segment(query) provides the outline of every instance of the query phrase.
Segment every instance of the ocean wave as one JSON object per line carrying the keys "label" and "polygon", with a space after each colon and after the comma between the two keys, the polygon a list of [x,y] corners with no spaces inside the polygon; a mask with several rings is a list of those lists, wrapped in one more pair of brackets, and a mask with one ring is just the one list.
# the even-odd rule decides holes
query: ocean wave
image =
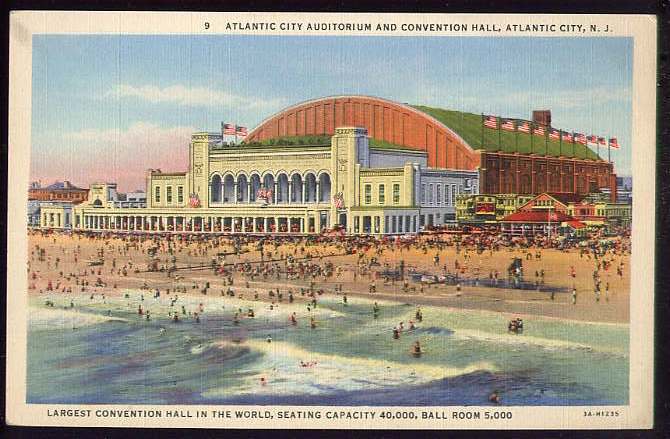
{"label": "ocean wave", "polygon": [[458,329],[454,331],[454,336],[459,338],[472,339],[505,344],[522,345],[530,345],[550,349],[573,349],[589,351],[594,350],[593,346],[588,345],[581,343],[564,340],[542,338],[521,334],[510,334],[506,332],[497,334],[478,330],[462,329]]}
{"label": "ocean wave", "polygon": [[64,309],[31,308],[29,312],[29,325],[31,329],[69,329],[98,324],[111,321],[124,322],[129,321],[122,318],[90,313],[80,312],[78,310]]}
{"label": "ocean wave", "polygon": [[421,363],[419,359],[412,358],[408,349],[407,363],[403,362],[312,352],[287,342],[268,342],[257,340],[248,340],[244,345],[263,354],[258,363],[251,367],[236,386],[208,390],[202,395],[207,398],[226,396],[232,394],[254,394],[258,393],[280,395],[313,394],[372,389],[396,386],[424,384],[428,382],[480,372],[497,372],[497,366],[485,361],[473,363],[462,367],[452,367]]}

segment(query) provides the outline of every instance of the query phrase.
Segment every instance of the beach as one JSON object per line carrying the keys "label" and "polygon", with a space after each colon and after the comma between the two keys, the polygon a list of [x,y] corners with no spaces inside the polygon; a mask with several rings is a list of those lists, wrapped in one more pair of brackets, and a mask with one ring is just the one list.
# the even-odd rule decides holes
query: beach
{"label": "beach", "polygon": [[[36,233],[30,236],[28,367],[28,400],[33,403],[371,405],[546,405],[625,404],[628,400],[627,254],[606,254],[598,258],[612,262],[599,276],[610,288],[596,303],[593,290],[593,261],[573,250],[531,249],[532,261],[522,249],[478,252],[472,248],[417,241],[404,246],[363,240],[356,243],[265,240],[262,258],[257,240],[225,238],[194,241]],[[500,286],[507,282],[507,267],[514,256],[523,258],[524,281],[534,286],[536,269],[539,291],[494,287],[496,269]],[[454,274],[457,260],[459,277],[440,285],[419,281],[423,275]],[[388,273],[402,261],[408,281],[391,280]],[[508,322],[515,317],[524,319],[523,332],[508,332]],[[578,286],[577,304],[572,305],[572,283]],[[497,403],[488,399],[493,392],[501,398]]]}
{"label": "beach", "polygon": [[[424,251],[419,248],[386,249],[379,255],[374,248],[341,257],[343,250],[336,245],[311,245],[284,243],[277,246],[265,245],[266,259],[277,259],[281,265],[287,256],[302,257],[310,256],[316,264],[330,262],[342,272],[329,278],[290,279],[257,276],[253,279],[233,271],[231,288],[239,295],[259,293],[259,300],[272,301],[266,291],[278,288],[284,291],[306,288],[323,289],[325,294],[334,294],[335,284],[341,284],[343,293],[353,296],[367,296],[412,303],[456,308],[490,310],[512,314],[535,315],[569,320],[620,323],[629,323],[630,254],[612,256],[613,264],[608,270],[601,270],[602,293],[598,302],[593,287],[593,273],[596,261],[589,256],[580,257],[577,249],[566,250],[540,249],[541,259],[536,259],[536,250],[531,248],[532,259],[526,259],[526,250],[506,248],[492,252],[485,250],[479,255],[475,250],[450,246]],[[123,239],[110,237],[104,240],[63,234],[49,235],[33,234],[29,238],[31,253],[31,271],[37,275],[28,282],[35,287],[29,290],[31,295],[45,293],[50,280],[53,287],[82,289],[58,274],[79,274],[88,270],[88,291],[95,294],[118,294],[121,290],[142,288],[166,290],[185,286],[187,294],[201,294],[201,289],[209,281],[208,295],[219,295],[228,288],[226,279],[207,268],[219,253],[232,253],[235,247],[226,241],[218,245],[202,243],[177,244],[174,255],[158,255],[159,265],[170,266],[173,257],[179,270],[175,271],[176,276],[168,277],[165,272],[146,272],[150,257],[146,251],[155,245],[150,240],[126,249]],[[456,285],[425,285],[415,282],[404,292],[402,282],[385,282],[378,275],[374,281],[376,293],[369,293],[374,271],[397,267],[402,259],[407,270],[440,274],[444,265],[450,273],[458,272],[463,281],[459,292]],[[515,256],[522,259],[525,280],[536,282],[535,272],[544,271],[544,285],[564,290],[555,294],[552,300],[550,291],[522,290],[511,288],[488,288],[472,285],[475,278],[486,281],[492,271],[498,271],[500,280],[506,276],[507,267]],[[224,256],[225,264],[261,261],[260,251],[251,243],[243,246],[244,253]],[[376,257],[379,264],[371,268],[372,274],[356,273],[361,252],[367,259]],[[106,249],[103,266],[88,266],[87,261],[97,260],[100,249]],[[46,257],[43,262],[35,257],[35,246],[45,249]],[[577,293],[577,303],[573,306],[571,294],[573,286]],[[622,264],[622,276],[617,275],[614,265]],[[127,276],[120,275],[119,271],[125,264]],[[93,285],[99,277],[106,286]],[[441,261],[436,265],[433,258],[437,253]],[[604,292],[605,284],[609,284],[608,294]],[[457,260],[462,269],[455,270]],[[188,270],[188,266],[200,268]]]}

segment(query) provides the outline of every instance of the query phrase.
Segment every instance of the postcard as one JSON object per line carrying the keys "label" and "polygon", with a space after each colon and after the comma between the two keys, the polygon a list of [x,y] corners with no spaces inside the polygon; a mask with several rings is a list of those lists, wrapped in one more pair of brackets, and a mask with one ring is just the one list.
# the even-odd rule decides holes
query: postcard
{"label": "postcard", "polygon": [[388,429],[619,429],[652,427],[653,401],[656,21],[652,15],[341,14],[67,12],[21,11],[11,14],[7,289],[7,421],[13,425],[298,429],[307,428]]}

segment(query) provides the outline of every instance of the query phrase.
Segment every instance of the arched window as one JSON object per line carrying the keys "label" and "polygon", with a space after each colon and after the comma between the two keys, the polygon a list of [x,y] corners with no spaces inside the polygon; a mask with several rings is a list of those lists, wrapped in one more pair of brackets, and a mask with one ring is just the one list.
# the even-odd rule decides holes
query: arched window
{"label": "arched window", "polygon": [[308,173],[305,177],[305,201],[309,203],[312,202],[316,202],[316,176],[312,173]]}
{"label": "arched window", "polygon": [[235,201],[234,199],[235,189],[235,181],[233,176],[229,174],[225,176],[223,183],[223,202],[227,203],[231,203]]}
{"label": "arched window", "polygon": [[289,191],[288,178],[286,174],[282,173],[277,176],[277,203],[288,203]]}
{"label": "arched window", "polygon": [[261,186],[260,178],[258,174],[253,174],[250,179],[251,184],[251,188],[250,199],[252,202],[256,201],[257,195],[259,190]]}
{"label": "arched window", "polygon": [[294,174],[291,176],[292,190],[292,195],[291,202],[296,202],[300,203],[302,200],[303,182],[302,178],[300,174]]}
{"label": "arched window", "polygon": [[331,194],[331,182],[329,174],[323,172],[319,177],[320,194],[319,201],[322,202],[328,202],[330,198]]}
{"label": "arched window", "polygon": [[263,185],[262,183],[263,188],[267,191],[271,191],[272,195],[268,200],[269,203],[272,203],[275,198],[275,180],[274,176],[270,174],[266,174],[263,179]]}
{"label": "arched window", "polygon": [[210,197],[212,203],[220,203],[222,200],[222,190],[221,177],[218,175],[214,175],[211,180],[210,184],[211,192],[211,199]]}
{"label": "arched window", "polygon": [[237,202],[247,202],[248,198],[248,183],[247,176],[243,174],[238,176],[237,181],[238,191],[238,195]]}

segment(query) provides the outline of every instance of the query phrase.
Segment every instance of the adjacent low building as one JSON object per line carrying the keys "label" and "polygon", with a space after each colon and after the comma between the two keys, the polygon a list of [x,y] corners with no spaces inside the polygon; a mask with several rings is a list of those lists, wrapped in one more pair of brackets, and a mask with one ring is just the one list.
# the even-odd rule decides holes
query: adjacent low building
{"label": "adjacent low building", "polygon": [[43,229],[53,229],[64,230],[71,229],[73,226],[72,222],[74,203],[70,202],[63,202],[53,201],[51,202],[40,202],[39,207],[39,212],[40,220],[39,227]]}
{"label": "adjacent low building", "polygon": [[81,188],[74,185],[69,181],[66,180],[61,182],[56,182],[48,186],[44,187],[38,182],[33,182],[30,186],[28,196],[28,200],[69,202],[77,204],[86,200],[88,195],[88,189]]}
{"label": "adjacent low building", "polygon": [[495,225],[505,217],[515,212],[524,204],[531,200],[533,197],[529,195],[505,194],[477,194],[473,195],[469,194],[457,195],[456,209],[457,211],[456,218],[458,223],[462,225]]}
{"label": "adjacent low building", "polygon": [[575,235],[579,235],[587,226],[574,218],[561,212],[554,212],[547,209],[541,210],[530,210],[520,211],[503,218],[500,222],[500,229],[502,233],[514,236],[531,236],[540,235],[550,236],[560,234],[564,234],[566,230],[571,230]]}

